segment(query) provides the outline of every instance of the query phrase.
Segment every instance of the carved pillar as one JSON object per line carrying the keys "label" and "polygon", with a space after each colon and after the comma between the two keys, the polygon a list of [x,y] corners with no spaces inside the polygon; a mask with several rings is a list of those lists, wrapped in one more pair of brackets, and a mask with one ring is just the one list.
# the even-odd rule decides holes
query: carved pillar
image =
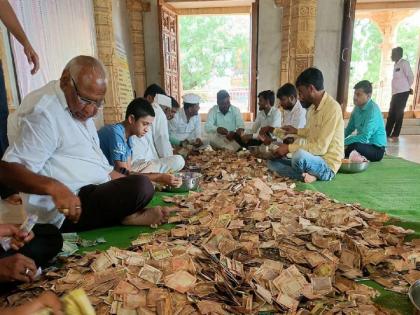
{"label": "carved pillar", "polygon": [[129,70],[126,56],[124,51],[116,49],[116,45],[114,35],[114,31],[112,15],[112,0],[94,0],[94,8],[97,46],[99,59],[104,63],[108,73],[108,84],[103,111],[105,124],[113,123],[121,121],[125,115],[125,111],[128,104],[133,98],[133,94]]}
{"label": "carved pillar", "polygon": [[289,68],[290,56],[291,34],[291,26],[292,22],[291,20],[292,16],[291,7],[291,0],[284,0],[282,1],[277,1],[277,4],[282,7],[283,11],[282,28],[282,40],[281,45],[282,43],[281,58],[281,66],[280,81],[281,85],[282,85],[290,81],[289,78]]}
{"label": "carved pillar", "polygon": [[282,34],[281,70],[280,79],[281,85],[289,82],[294,83],[298,75],[305,69],[313,65],[315,46],[315,33],[317,0],[276,0],[277,5],[283,7]]}
{"label": "carved pillar", "polygon": [[143,17],[142,12],[146,10],[141,0],[127,0],[127,7],[129,22],[129,27],[131,39],[132,47],[133,51],[132,52],[134,67],[134,90],[137,97],[142,96],[146,87],[145,53],[144,44],[144,38]]}

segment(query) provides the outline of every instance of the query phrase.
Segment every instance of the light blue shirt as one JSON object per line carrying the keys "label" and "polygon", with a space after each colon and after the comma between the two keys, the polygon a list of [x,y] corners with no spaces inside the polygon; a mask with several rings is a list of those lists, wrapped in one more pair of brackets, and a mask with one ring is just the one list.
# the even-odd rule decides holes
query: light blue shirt
{"label": "light blue shirt", "polygon": [[106,157],[111,166],[115,166],[115,161],[128,162],[128,159],[132,157],[132,137],[126,140],[125,129],[122,123],[118,123],[116,124],[106,125],[99,130],[98,133],[100,141],[100,146],[102,151]]}
{"label": "light blue shirt", "polygon": [[225,115],[219,109],[218,105],[214,105],[211,109],[208,114],[207,121],[205,125],[205,131],[208,133],[215,133],[219,127],[223,127],[229,131],[235,131],[240,128],[244,128],[244,123],[239,109],[231,104],[228,111]]}
{"label": "light blue shirt", "polygon": [[[373,100],[369,100],[363,107],[355,106],[350,118],[348,125],[345,130],[345,145],[349,145],[355,143],[372,144],[381,147],[386,147],[387,143],[383,117],[380,108]],[[355,130],[357,131],[355,135],[351,135]]]}

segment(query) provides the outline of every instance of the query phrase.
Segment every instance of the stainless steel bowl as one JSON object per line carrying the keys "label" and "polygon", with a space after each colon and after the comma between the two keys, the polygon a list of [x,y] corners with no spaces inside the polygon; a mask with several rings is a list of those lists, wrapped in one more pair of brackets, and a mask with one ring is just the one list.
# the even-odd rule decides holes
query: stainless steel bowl
{"label": "stainless steel bowl", "polygon": [[342,163],[342,164],[339,170],[340,173],[344,173],[348,174],[353,173],[359,173],[364,171],[368,168],[369,164],[369,162],[362,162],[360,163],[356,162],[353,162],[349,163]]}
{"label": "stainless steel bowl", "polygon": [[408,294],[410,300],[417,311],[418,314],[420,314],[420,279],[419,279],[410,286]]}
{"label": "stainless steel bowl", "polygon": [[182,183],[180,187],[166,187],[165,191],[177,193],[182,193],[187,192],[191,190],[196,190],[198,189],[200,180],[202,176],[200,173],[194,172],[180,172],[175,174],[175,176],[183,178],[182,179]]}

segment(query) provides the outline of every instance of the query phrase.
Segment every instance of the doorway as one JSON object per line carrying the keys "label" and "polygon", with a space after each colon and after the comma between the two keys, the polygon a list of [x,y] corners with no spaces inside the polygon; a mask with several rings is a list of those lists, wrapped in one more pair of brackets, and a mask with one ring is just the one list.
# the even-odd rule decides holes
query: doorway
{"label": "doorway", "polygon": [[410,97],[407,103],[405,117],[417,117],[420,112],[420,54],[420,2],[405,2],[365,0],[344,0],[343,25],[339,79],[337,90],[337,99],[342,106],[345,117],[348,117],[353,108],[353,87],[358,81],[366,79],[373,83],[373,98],[381,108],[386,118],[391,96],[391,86],[393,63],[390,59],[392,48],[399,46],[404,50],[403,58],[408,60],[414,74],[415,80],[412,86],[414,93]]}
{"label": "doorway", "polygon": [[[403,58],[409,61],[412,70],[416,77],[417,64],[419,59],[420,23],[420,10],[404,9],[398,10],[356,10],[356,17],[354,27],[352,51],[348,92],[348,103],[347,110],[350,111],[354,108],[352,103],[353,87],[359,80],[369,80],[373,86],[373,98],[377,103],[383,112],[388,112],[389,104],[392,95],[391,90],[391,84],[393,68],[393,63],[390,58],[392,48],[399,46],[403,48],[404,53]],[[412,94],[407,102],[406,111],[411,111],[414,109],[413,98]]]}
{"label": "doorway", "polygon": [[258,11],[258,0],[224,1],[217,1],[217,7],[213,1],[185,1],[159,0],[160,35],[161,41],[162,79],[166,92],[182,102],[181,96],[187,93],[195,93],[201,96],[200,111],[202,118],[206,120],[206,115],[210,108],[216,104],[216,95],[219,90],[224,89],[230,93],[232,104],[239,107],[245,120],[252,120],[256,110],[257,27]]}
{"label": "doorway", "polygon": [[196,93],[201,97],[200,112],[207,113],[216,102],[216,95],[219,90],[225,89],[230,93],[232,104],[240,108],[241,112],[250,112],[250,49],[251,43],[250,28],[251,18],[249,14],[229,15],[193,15],[179,16],[178,20],[179,26],[180,70],[180,78],[181,94]]}

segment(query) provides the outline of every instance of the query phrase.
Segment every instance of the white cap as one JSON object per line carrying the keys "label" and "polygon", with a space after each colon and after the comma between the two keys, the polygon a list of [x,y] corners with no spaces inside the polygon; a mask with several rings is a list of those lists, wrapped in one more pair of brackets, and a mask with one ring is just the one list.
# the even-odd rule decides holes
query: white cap
{"label": "white cap", "polygon": [[156,94],[155,98],[155,102],[159,105],[167,107],[172,108],[172,102],[171,98],[165,95],[161,94]]}
{"label": "white cap", "polygon": [[196,94],[192,93],[188,93],[183,96],[183,99],[185,103],[195,104],[199,104],[201,100],[200,96],[199,96]]}

